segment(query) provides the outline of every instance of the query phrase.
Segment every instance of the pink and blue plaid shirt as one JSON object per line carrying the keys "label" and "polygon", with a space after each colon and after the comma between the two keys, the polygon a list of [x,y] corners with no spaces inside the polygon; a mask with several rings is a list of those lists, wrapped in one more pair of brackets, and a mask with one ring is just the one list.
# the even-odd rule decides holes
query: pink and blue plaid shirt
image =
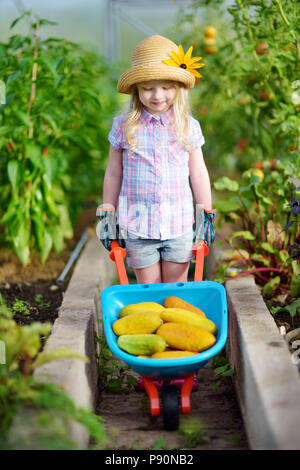
{"label": "pink and blue plaid shirt", "polygon": [[[112,128],[109,134],[109,140],[113,147],[122,151],[123,161],[123,178],[118,205],[118,223],[123,232],[125,237],[131,234],[145,238],[162,240],[176,238],[192,230],[194,219],[193,197],[189,182],[189,154],[177,140],[172,126],[173,122],[173,108],[158,116],[151,115],[143,108],[139,123],[135,135],[137,150],[130,147],[126,141],[124,130],[127,114],[126,112],[114,118]],[[202,146],[205,141],[198,121],[190,116],[190,140],[195,148]]]}

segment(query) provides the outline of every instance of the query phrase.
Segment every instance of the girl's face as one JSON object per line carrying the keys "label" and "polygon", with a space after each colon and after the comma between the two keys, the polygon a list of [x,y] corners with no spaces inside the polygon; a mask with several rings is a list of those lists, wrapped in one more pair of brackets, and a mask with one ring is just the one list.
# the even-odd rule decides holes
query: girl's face
{"label": "girl's face", "polygon": [[140,101],[148,112],[153,115],[158,115],[163,113],[167,111],[173,104],[175,100],[177,92],[177,89],[174,82],[166,80],[154,80],[150,81],[144,82],[137,85],[139,97]]}

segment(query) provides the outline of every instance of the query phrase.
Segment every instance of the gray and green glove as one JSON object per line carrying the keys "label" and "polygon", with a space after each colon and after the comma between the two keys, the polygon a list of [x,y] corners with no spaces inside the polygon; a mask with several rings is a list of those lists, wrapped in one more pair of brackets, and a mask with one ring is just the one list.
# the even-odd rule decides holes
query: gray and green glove
{"label": "gray and green glove", "polygon": [[217,214],[217,211],[214,209],[207,211],[202,208],[196,208],[196,226],[194,238],[194,244],[198,244],[202,239],[209,248],[214,241],[215,237],[215,229],[213,224]]}
{"label": "gray and green glove", "polygon": [[101,242],[108,251],[110,251],[110,243],[113,241],[117,241],[123,249],[125,246],[125,242],[121,234],[119,227],[117,223],[117,217],[115,209],[112,208],[110,209],[100,206],[98,206],[96,213],[97,218],[98,217],[99,221],[97,225],[96,230],[97,235]]}

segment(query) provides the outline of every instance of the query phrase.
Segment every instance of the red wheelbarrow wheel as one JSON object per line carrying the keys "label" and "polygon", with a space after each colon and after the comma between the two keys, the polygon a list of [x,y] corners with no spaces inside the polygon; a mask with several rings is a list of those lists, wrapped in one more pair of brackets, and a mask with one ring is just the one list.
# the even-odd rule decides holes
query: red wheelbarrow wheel
{"label": "red wheelbarrow wheel", "polygon": [[162,413],[164,429],[170,431],[178,429],[179,421],[179,399],[177,387],[174,385],[164,385],[162,388]]}

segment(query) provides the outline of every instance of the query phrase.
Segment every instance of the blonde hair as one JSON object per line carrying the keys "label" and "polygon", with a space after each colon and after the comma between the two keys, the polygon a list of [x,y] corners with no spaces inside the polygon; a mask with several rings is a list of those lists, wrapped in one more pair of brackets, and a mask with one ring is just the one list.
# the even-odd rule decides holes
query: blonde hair
{"label": "blonde hair", "polygon": [[[173,128],[177,139],[187,151],[191,150],[191,146],[188,138],[189,132],[189,124],[190,108],[188,90],[186,89],[177,82],[173,82],[177,89],[176,97],[173,105],[174,117],[174,123]],[[126,141],[133,149],[137,149],[137,143],[134,134],[139,122],[143,107],[143,106],[140,100],[137,86],[135,85],[132,89],[128,115],[124,128]]]}

